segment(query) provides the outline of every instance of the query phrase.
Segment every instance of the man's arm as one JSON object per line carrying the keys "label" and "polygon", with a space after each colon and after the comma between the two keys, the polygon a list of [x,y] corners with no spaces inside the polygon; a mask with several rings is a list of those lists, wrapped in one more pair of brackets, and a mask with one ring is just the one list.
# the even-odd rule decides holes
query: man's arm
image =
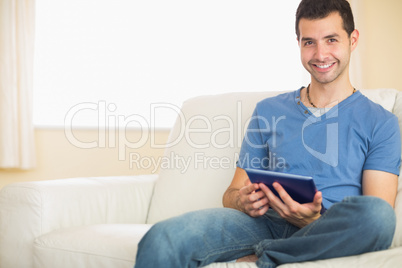
{"label": "man's arm", "polygon": [[398,184],[398,176],[394,174],[382,171],[374,170],[364,170],[363,172],[362,185],[362,189],[363,195],[367,195],[374,196],[381,198],[389,203],[394,208]]}
{"label": "man's arm", "polygon": [[223,196],[223,203],[224,207],[233,208],[241,211],[253,217],[258,217],[266,213],[269,207],[268,204],[268,199],[262,191],[255,191],[259,189],[259,184],[251,184],[247,174],[243,168],[237,168],[233,179],[230,185],[226,191]]}

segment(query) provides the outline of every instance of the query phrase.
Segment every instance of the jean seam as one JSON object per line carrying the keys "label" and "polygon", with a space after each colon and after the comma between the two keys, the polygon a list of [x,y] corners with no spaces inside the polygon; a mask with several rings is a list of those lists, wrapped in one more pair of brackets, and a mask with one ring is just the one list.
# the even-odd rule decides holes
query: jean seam
{"label": "jean seam", "polygon": [[243,245],[231,246],[213,250],[214,251],[207,252],[203,258],[198,258],[196,259],[202,262],[203,262],[209,258],[216,255],[222,255],[222,253],[226,253],[234,251],[245,250],[249,250],[254,252],[254,245],[246,244]]}
{"label": "jean seam", "polygon": [[258,244],[254,247],[255,253],[258,258],[257,262],[257,266],[260,268],[269,268],[274,267],[276,266],[272,266],[272,264],[268,262],[263,261],[259,258],[263,255],[264,251],[264,248],[266,248],[270,247],[268,246],[273,242],[266,242],[268,243],[264,245],[264,247],[262,245]]}

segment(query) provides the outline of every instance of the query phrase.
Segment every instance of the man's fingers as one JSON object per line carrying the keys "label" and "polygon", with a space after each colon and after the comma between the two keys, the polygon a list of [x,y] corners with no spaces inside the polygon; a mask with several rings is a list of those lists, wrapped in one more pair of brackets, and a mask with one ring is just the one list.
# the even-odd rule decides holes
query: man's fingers
{"label": "man's fingers", "polygon": [[265,197],[265,195],[263,191],[256,191],[251,193],[250,192],[248,200],[251,202],[255,202],[259,200],[260,200]]}
{"label": "man's fingers", "polygon": [[322,207],[322,200],[323,202],[322,193],[319,191],[317,191],[314,197],[313,204],[315,206],[315,210],[317,211],[321,211]]}
{"label": "man's fingers", "polygon": [[247,195],[250,194],[259,188],[257,184],[250,184],[248,185],[247,185],[243,187],[239,190],[241,194]]}
{"label": "man's fingers", "polygon": [[268,211],[269,207],[268,203],[267,205],[266,203],[265,205],[255,208],[249,210],[249,215],[253,217],[258,217],[263,215]]}
{"label": "man's fingers", "polygon": [[273,201],[277,199],[279,199],[265,184],[261,183],[259,185],[260,188],[268,198],[269,201]]}
{"label": "man's fingers", "polygon": [[252,203],[252,207],[255,209],[259,209],[259,208],[264,206],[268,204],[268,198],[266,197],[264,197],[260,199],[259,198],[257,202]]}
{"label": "man's fingers", "polygon": [[322,201],[322,193],[319,191],[317,191],[314,197],[314,199],[313,203],[321,205]]}
{"label": "man's fingers", "polygon": [[286,191],[279,183],[275,182],[274,181],[273,186],[279,195],[282,201],[286,204],[290,204],[294,201]]}
{"label": "man's fingers", "polygon": [[258,184],[250,184],[243,187],[239,190],[240,195],[240,199],[244,207],[246,213],[253,217],[258,217],[264,214],[269,208],[268,203],[268,199],[262,191],[256,191],[260,189],[260,188]]}

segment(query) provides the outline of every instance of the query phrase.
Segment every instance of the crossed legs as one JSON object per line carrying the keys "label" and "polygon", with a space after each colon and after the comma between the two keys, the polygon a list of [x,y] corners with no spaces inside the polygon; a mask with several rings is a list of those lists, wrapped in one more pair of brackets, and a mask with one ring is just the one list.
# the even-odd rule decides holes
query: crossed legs
{"label": "crossed legs", "polygon": [[248,255],[257,254],[258,258],[257,265],[261,267],[273,267],[285,263],[332,258],[359,254],[388,248],[391,244],[395,228],[395,215],[393,209],[384,201],[377,197],[348,197],[342,202],[334,205],[319,219],[313,223],[301,229],[288,223],[271,210],[263,216],[258,218],[253,218],[239,211],[225,208],[203,210],[189,213],[155,224],[140,242],[136,262],[136,267],[200,267],[215,262],[225,262],[237,259]]}

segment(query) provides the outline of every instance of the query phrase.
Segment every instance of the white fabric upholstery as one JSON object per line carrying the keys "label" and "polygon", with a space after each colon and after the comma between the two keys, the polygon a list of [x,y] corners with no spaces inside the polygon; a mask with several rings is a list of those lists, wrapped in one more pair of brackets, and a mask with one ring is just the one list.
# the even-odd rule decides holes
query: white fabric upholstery
{"label": "white fabric upholstery", "polygon": [[[115,224],[119,223],[130,224],[143,224],[145,221],[153,188],[157,175],[143,176],[98,178],[83,178],[21,183],[12,184],[3,188],[0,194],[0,268],[24,268],[33,267],[33,244],[35,239],[50,232],[64,228],[97,224]],[[72,265],[71,267],[80,267]]]}
{"label": "white fabric upholstery", "polygon": [[[343,267],[348,268],[354,268],[358,267],[365,268],[392,268],[401,267],[402,261],[402,248],[398,248],[392,249],[385,251],[369,253],[356,256],[347,257],[332,259],[310,262],[296,263],[292,263],[279,266],[281,268],[339,268]],[[254,263],[215,263],[210,265],[206,266],[206,268],[258,268]]]}
{"label": "white fabric upholstery", "polygon": [[46,234],[36,239],[34,245],[34,267],[64,267],[66,262],[70,264],[69,259],[79,260],[72,267],[123,267],[132,268],[135,258],[133,253],[137,251],[138,242],[151,226],[146,224],[102,224],[60,229]]}
{"label": "white fabric upholstery", "polygon": [[[222,195],[232,179],[235,168],[235,162],[249,118],[258,100],[278,94],[278,91],[265,93],[237,93],[195,98],[185,102],[182,108],[182,116],[171,133],[165,155],[171,161],[186,160],[186,165],[177,163],[168,169],[162,169],[159,175],[99,178],[85,178],[19,183],[8,185],[0,191],[0,268],[46,268],[50,267],[67,268],[108,268],[133,267],[138,243],[152,223],[192,210],[221,206]],[[392,249],[356,256],[311,262],[281,265],[285,268],[321,267],[398,267],[402,260],[402,184],[400,182],[395,210],[397,214],[397,228],[393,243]],[[402,127],[402,94],[393,89],[361,91],[371,99],[397,115]],[[213,263],[208,268],[256,268],[255,263]]]}

